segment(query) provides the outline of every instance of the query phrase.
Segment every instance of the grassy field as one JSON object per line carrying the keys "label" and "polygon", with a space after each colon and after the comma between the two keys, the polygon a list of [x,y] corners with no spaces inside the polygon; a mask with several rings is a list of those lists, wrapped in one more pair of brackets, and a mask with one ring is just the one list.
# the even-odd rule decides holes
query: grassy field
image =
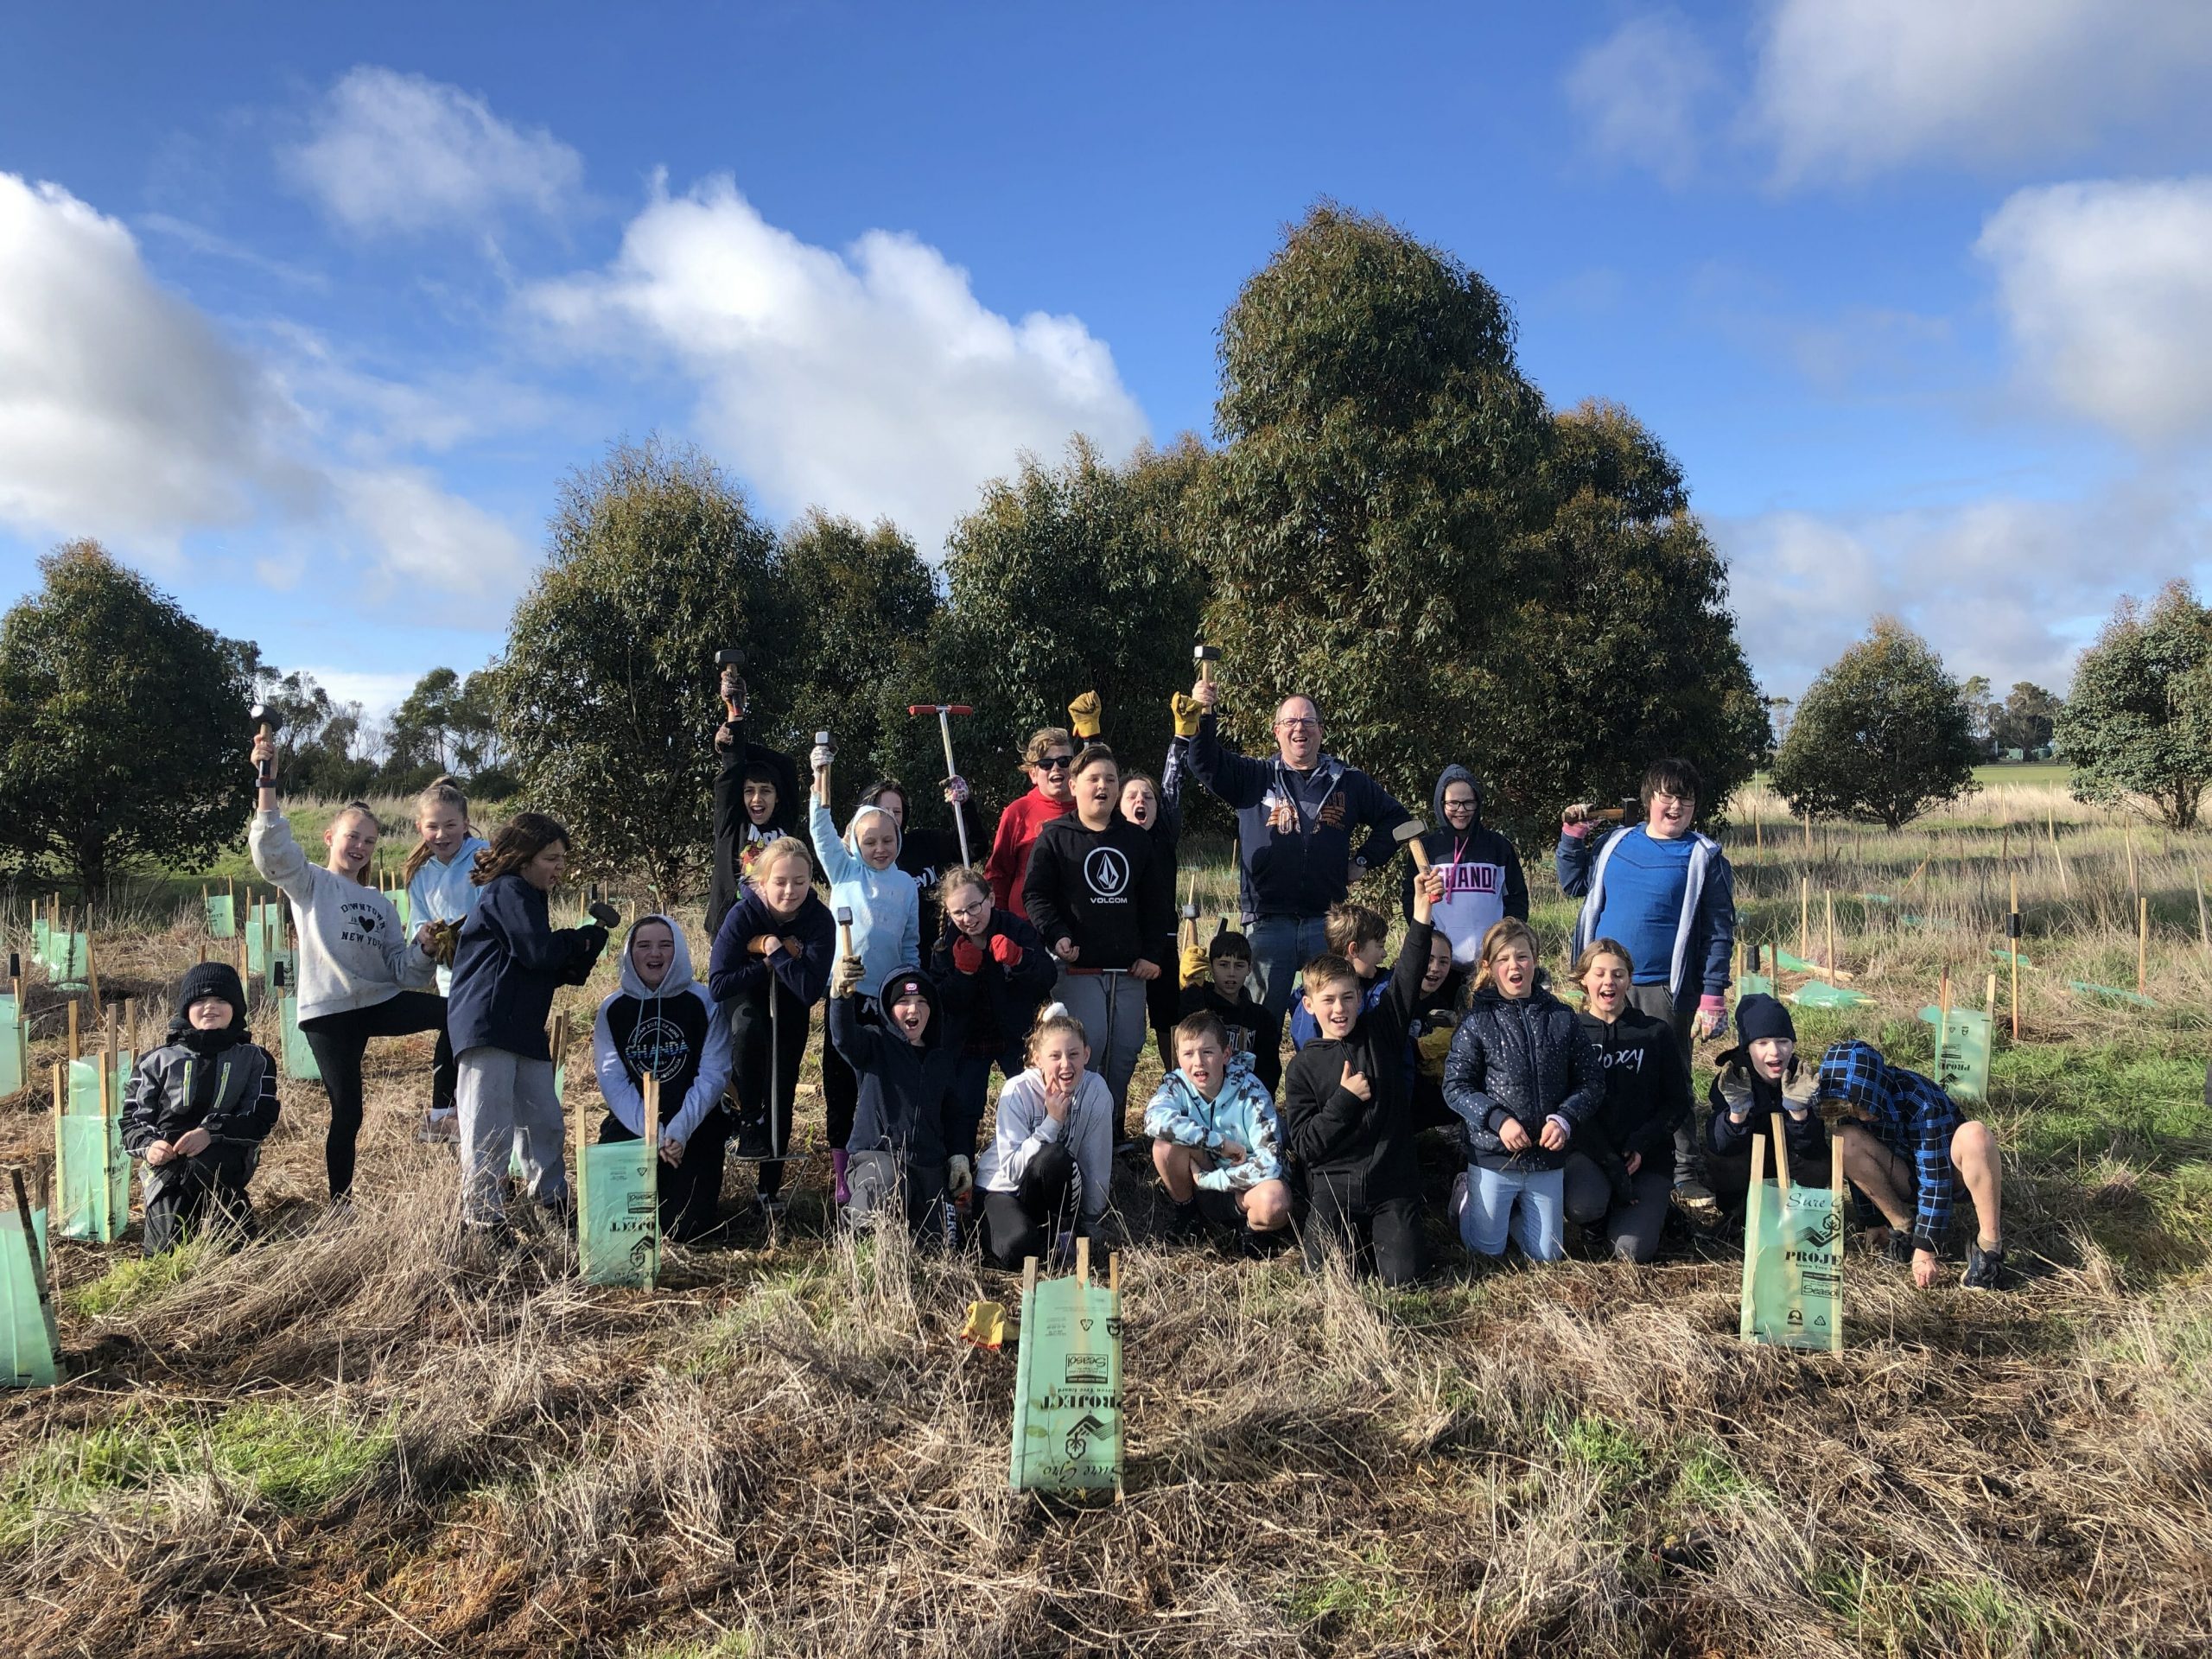
{"label": "grassy field", "polygon": [[[410,1139],[428,1087],[428,1039],[374,1046],[359,1207],[340,1217],[321,1205],[321,1092],[296,1086],[256,1187],[270,1236],[247,1251],[138,1262],[133,1245],[58,1248],[70,1382],[0,1403],[0,1647],[27,1653],[777,1655],[2137,1655],[2203,1653],[2212,1634],[2212,1115],[2203,1105],[2212,950],[2196,899],[2212,840],[2133,829],[2010,766],[1980,797],[1903,834],[1789,823],[1778,802],[1739,800],[1728,836],[1746,937],[1823,959],[1831,900],[1837,962],[1872,1004],[1799,1018],[1808,1044],[1855,1032],[1924,1065],[1933,1034],[1916,1017],[1948,967],[1960,1000],[1982,1001],[2014,874],[2026,915],[2019,1045],[1999,1042],[1987,1113],[2007,1145],[2008,1239],[2027,1276],[2011,1296],[1915,1291],[1897,1268],[1853,1256],[1846,1273],[1847,1351],[1832,1358],[1743,1347],[1734,1337],[1740,1259],[1688,1244],[1649,1268],[1577,1261],[1541,1269],[1471,1266],[1437,1228],[1438,1275],[1407,1293],[1162,1246],[1150,1184],[1124,1169],[1112,1196],[1123,1250],[1130,1438],[1127,1501],[1089,1508],[1014,1497],[1004,1489],[1013,1359],[957,1339],[964,1304],[1012,1287],[974,1266],[830,1236],[823,1159],[807,1169],[785,1247],[681,1252],[654,1292],[588,1290],[558,1234],[495,1258],[454,1237],[451,1158]],[[98,941],[109,993],[155,996],[198,950],[196,924],[149,900]],[[0,1103],[0,1156],[23,1160],[51,1147],[42,1102]],[[1534,868],[1538,926],[1557,957],[1573,909]],[[33,987],[36,1063],[56,1054],[59,1003]],[[2137,987],[2139,893],[2151,918],[2140,1006],[2072,986]],[[1195,873],[1209,906],[1228,899],[1219,854]],[[1439,1195],[1453,1166],[1440,1141],[1427,1155]]]}

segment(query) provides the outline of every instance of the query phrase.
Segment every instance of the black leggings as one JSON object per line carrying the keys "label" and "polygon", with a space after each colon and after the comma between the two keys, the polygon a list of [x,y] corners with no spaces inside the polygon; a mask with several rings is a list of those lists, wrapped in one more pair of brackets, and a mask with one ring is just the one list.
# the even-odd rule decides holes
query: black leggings
{"label": "black leggings", "polygon": [[[729,1114],[718,1105],[704,1114],[673,1169],[664,1164],[658,1170],[658,1213],[662,1235],[677,1243],[690,1243],[714,1236],[719,1226],[719,1201],[723,1180],[727,1143],[735,1124]],[[600,1144],[639,1139],[610,1112],[604,1119],[597,1135]]]}
{"label": "black leggings", "polygon": [[1073,1200],[1077,1165],[1072,1154],[1064,1144],[1054,1142],[1041,1148],[1028,1162],[1014,1192],[993,1191],[983,1193],[982,1236],[985,1255],[999,1267],[1019,1272],[1028,1256],[1044,1257],[1058,1230],[1084,1230]]}
{"label": "black leggings", "polygon": [[1385,1286],[1398,1287],[1418,1281],[1427,1264],[1421,1233],[1421,1206],[1418,1198],[1395,1196],[1370,1203],[1361,1175],[1315,1171],[1309,1176],[1307,1207],[1302,1233],[1305,1257],[1308,1268],[1319,1269],[1332,1247],[1347,1250],[1356,1275],[1370,1268]]}
{"label": "black leggings", "polygon": [[363,1121],[362,1061],[370,1039],[436,1031],[444,1049],[447,1001],[434,993],[403,989],[387,1000],[368,1007],[302,1020],[300,1028],[315,1059],[330,1105],[330,1123],[326,1142],[326,1166],[331,1196],[340,1198],[350,1191],[355,1166],[357,1137]]}
{"label": "black leggings", "polygon": [[[734,1087],[740,1106],[740,1131],[766,1151],[772,1141],[769,1134],[771,1034],[777,1036],[773,1143],[788,1156],[791,1152],[792,1115],[797,1085],[809,1032],[810,1009],[777,981],[772,992],[777,998],[772,1020],[766,989],[759,989],[732,1002]],[[765,1198],[778,1195],[784,1182],[784,1164],[764,1160],[758,1165],[757,1191]]]}

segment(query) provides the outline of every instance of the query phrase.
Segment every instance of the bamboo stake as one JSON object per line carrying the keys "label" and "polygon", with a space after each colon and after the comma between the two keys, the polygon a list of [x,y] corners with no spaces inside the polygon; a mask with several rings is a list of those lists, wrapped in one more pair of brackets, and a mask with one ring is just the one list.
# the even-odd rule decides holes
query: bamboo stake
{"label": "bamboo stake", "polygon": [[2011,876],[2011,907],[2008,918],[2008,950],[2011,985],[2011,1039],[2016,1045],[2019,1039],[2018,960],[2022,939],[2017,873]]}

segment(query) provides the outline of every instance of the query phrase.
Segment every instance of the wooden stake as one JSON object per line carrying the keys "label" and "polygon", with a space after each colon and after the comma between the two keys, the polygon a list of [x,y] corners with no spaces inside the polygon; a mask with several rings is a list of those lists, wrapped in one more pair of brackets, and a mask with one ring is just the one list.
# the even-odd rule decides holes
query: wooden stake
{"label": "wooden stake", "polygon": [[1787,1136],[1785,1131],[1773,1135],[1773,1150],[1778,1192],[1785,1202],[1792,1182],[1787,1147]]}
{"label": "wooden stake", "polygon": [[1090,1241],[1087,1236],[1078,1236],[1076,1241],[1076,1259],[1075,1275],[1078,1284],[1087,1287],[1090,1282]]}
{"label": "wooden stake", "polygon": [[1758,810],[1754,807],[1751,812],[1755,839],[1755,848],[1762,855],[1764,850],[1763,830],[1763,823]]}
{"label": "wooden stake", "polygon": [[1838,973],[1840,964],[1837,957],[1832,891],[1824,890],[1824,899],[1827,966],[1831,982],[1840,982]]}
{"label": "wooden stake", "polygon": [[[2015,1045],[2019,1041],[2018,960],[2023,939],[2019,933],[2008,927],[2008,956],[2010,963],[2011,993],[2011,1037]],[[2017,873],[2011,876],[2011,917],[2016,918],[2019,916],[2019,906]]]}
{"label": "wooden stake", "polygon": [[2139,954],[2137,993],[2139,996],[2147,995],[2147,945],[2148,933],[2147,898],[2138,896],[2139,920]]}
{"label": "wooden stake", "polygon": [[[2206,960],[2208,970],[2212,970],[2212,923],[2208,922],[2203,877],[2201,867],[2192,861],[2195,893],[2200,927],[2200,944]],[[21,1007],[20,990],[18,987],[18,1007]]]}
{"label": "wooden stake", "polygon": [[81,1057],[80,1007],[79,1001],[73,997],[67,1005],[67,1050],[69,1063],[73,1065]]}
{"label": "wooden stake", "polygon": [[2139,899],[2141,893],[2135,842],[2132,826],[2126,830],[2126,843],[2128,864],[2131,894]]}
{"label": "wooden stake", "polygon": [[1997,982],[1997,976],[1993,970],[1986,977],[1985,1011],[1993,1020]]}
{"label": "wooden stake", "polygon": [[1811,953],[1809,940],[1809,876],[1801,876],[1801,905],[1800,957],[1809,959]]}
{"label": "wooden stake", "polygon": [[1831,1135],[1831,1201],[1839,1224],[1833,1247],[1837,1289],[1837,1303],[1834,1318],[1831,1320],[1829,1350],[1833,1353],[1842,1352],[1841,1272],[1845,1247],[1841,1224],[1847,1193],[1843,1165],[1843,1145],[1840,1135]]}
{"label": "wooden stake", "polygon": [[59,1360],[59,1331],[44,1265],[39,1252],[37,1237],[29,1201],[20,1166],[10,1166],[10,1179],[31,1274],[50,1351],[55,1360]]}
{"label": "wooden stake", "polygon": [[88,910],[86,929],[84,935],[86,983],[90,996],[95,1007],[99,1006],[101,999],[99,978],[94,958],[93,940],[89,924],[90,918]]}

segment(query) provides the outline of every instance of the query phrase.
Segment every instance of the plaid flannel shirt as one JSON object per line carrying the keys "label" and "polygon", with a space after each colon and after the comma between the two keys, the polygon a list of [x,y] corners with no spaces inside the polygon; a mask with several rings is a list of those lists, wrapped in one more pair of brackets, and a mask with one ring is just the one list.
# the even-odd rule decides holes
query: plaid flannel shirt
{"label": "plaid flannel shirt", "polygon": [[1864,1110],[1863,1126],[1899,1158],[1913,1160],[1916,1213],[1911,1235],[1914,1248],[1936,1253],[1948,1230],[1958,1179],[1950,1156],[1951,1141],[1962,1119],[1948,1096],[1930,1078],[1887,1062],[1872,1045],[1853,1039],[1833,1045],[1821,1058],[1819,1094]]}

